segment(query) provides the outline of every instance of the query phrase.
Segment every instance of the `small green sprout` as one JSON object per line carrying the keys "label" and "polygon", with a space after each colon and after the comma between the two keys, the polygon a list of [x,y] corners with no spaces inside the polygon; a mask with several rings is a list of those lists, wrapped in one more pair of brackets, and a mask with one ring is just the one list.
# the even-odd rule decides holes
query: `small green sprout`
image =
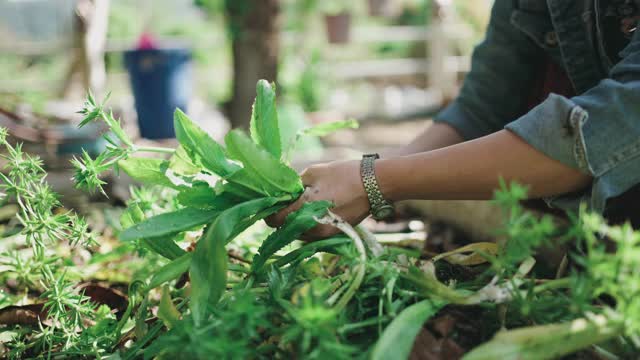
{"label": "small green sprout", "polygon": [[94,159],[85,151],[83,149],[82,157],[78,158],[74,157],[72,161],[75,171],[73,179],[77,187],[93,193],[96,189],[106,196],[103,187],[106,183],[106,182],[99,178],[101,174],[110,168],[110,165],[105,163],[105,152]]}

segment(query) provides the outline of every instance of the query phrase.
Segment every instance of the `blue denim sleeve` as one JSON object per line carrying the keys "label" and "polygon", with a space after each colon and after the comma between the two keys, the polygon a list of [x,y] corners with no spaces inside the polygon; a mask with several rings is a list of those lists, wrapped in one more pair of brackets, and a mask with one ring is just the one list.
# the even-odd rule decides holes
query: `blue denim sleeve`
{"label": "blue denim sleeve", "polygon": [[536,75],[534,70],[541,60],[541,52],[529,38],[511,24],[511,18],[514,8],[514,0],[496,0],[493,5],[491,18],[484,41],[475,48],[472,56],[471,70],[467,75],[459,95],[451,104],[434,117],[434,121],[447,123],[455,128],[467,140],[483,136],[501,130],[505,124],[521,115],[528,99],[528,94],[519,94],[525,89],[531,89]]}
{"label": "blue denim sleeve", "polygon": [[527,142],[550,157],[556,159],[569,166],[580,169],[594,177],[591,188],[580,194],[564,195],[547,201],[552,205],[575,210],[581,201],[585,201],[593,211],[604,212],[607,199],[620,195],[640,182],[640,31],[637,31],[629,44],[621,53],[622,60],[611,69],[608,78],[604,79],[596,86],[582,94],[569,99],[558,95],[551,95],[541,104],[525,115],[505,127],[516,134]]}

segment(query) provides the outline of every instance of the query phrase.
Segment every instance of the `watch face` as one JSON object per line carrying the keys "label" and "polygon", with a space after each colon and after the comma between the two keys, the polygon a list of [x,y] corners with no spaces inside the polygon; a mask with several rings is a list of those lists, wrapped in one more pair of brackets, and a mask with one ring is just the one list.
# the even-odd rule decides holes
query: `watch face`
{"label": "watch face", "polygon": [[378,220],[384,219],[390,217],[394,212],[394,208],[391,206],[385,206],[381,207],[375,211],[374,218]]}

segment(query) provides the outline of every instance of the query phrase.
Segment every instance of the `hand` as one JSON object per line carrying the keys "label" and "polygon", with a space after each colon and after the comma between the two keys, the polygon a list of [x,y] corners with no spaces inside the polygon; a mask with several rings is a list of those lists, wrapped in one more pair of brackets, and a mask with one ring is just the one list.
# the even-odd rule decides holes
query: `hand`
{"label": "hand", "polygon": [[[288,214],[299,209],[304,203],[314,201],[327,200],[332,202],[336,206],[330,210],[352,225],[358,224],[368,216],[370,205],[360,175],[360,161],[355,160],[351,161],[338,161],[325,164],[314,165],[301,172],[302,181],[305,186],[305,190],[301,197],[291,205],[266,220],[270,226],[277,227],[282,225]],[[328,225],[318,225],[304,235],[303,239],[317,239],[329,237],[339,232],[335,227]]]}

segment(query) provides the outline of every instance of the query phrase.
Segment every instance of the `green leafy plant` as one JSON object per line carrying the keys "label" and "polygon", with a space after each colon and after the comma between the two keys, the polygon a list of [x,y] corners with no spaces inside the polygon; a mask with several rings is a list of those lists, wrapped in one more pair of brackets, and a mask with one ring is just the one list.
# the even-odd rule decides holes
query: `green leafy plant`
{"label": "green leafy plant", "polygon": [[[101,187],[100,174],[110,167],[120,168],[134,178],[145,183],[168,187],[178,191],[178,201],[183,205],[180,209],[148,218],[131,216],[127,219],[129,227],[121,234],[122,241],[144,241],[152,249],[180,265],[179,269],[184,270],[188,262],[191,285],[190,306],[192,316],[196,324],[202,324],[209,314],[208,309],[216,305],[226,288],[227,256],[225,246],[252,224],[275,212],[299,196],[304,191],[300,178],[284,161],[278,118],[274,86],[264,80],[257,83],[257,93],[250,125],[250,136],[239,130],[230,131],[225,138],[225,146],[220,145],[201,129],[180,110],[176,110],[174,123],[180,147],[176,149],[149,148],[137,147],[123,132],[118,121],[90,96],[81,112],[85,115],[84,124],[99,118],[105,121],[118,140],[107,137],[112,146],[94,160],[85,155],[83,160],[75,160],[77,184],[82,187]],[[317,202],[291,215],[284,226],[264,241],[253,272],[262,272],[262,266],[273,253],[316,224],[314,217],[322,217],[331,205],[327,202]],[[189,260],[174,242],[186,231],[201,230],[202,234]],[[305,129],[305,134],[322,135],[353,124],[324,125],[316,129]],[[169,161],[132,156],[144,152],[157,152],[171,154]],[[214,178],[212,183],[206,178]]]}
{"label": "green leafy plant", "polygon": [[[330,202],[311,202],[287,217],[284,225],[262,239],[246,264],[236,264],[229,256],[227,245],[256,222],[286,206],[304,191],[299,176],[286,163],[301,136],[321,136],[338,129],[357,126],[350,120],[302,130],[289,144],[281,140],[274,87],[265,81],[258,82],[249,135],[237,129],[228,133],[223,146],[212,139],[183,113],[176,110],[175,125],[179,149],[140,148],[131,143],[118,128],[119,124],[90,98],[83,112],[89,121],[96,118],[104,119],[120,141],[95,160],[86,159],[78,173],[87,172],[84,183],[100,186],[99,175],[108,166],[119,168],[146,184],[159,185],[177,192],[177,208],[149,217],[130,206],[125,218],[127,227],[120,235],[122,241],[136,241],[170,261],[139,288],[144,293],[189,273],[190,289],[185,303],[190,312],[177,311],[170,297],[181,292],[163,287],[161,319],[170,330],[152,342],[150,354],[171,354],[170,343],[194,347],[193,357],[204,358],[207,349],[224,348],[219,342],[202,340],[202,346],[189,342],[196,336],[213,336],[221,331],[232,333],[238,329],[215,327],[234,312],[234,304],[265,306],[248,323],[271,316],[271,325],[265,325],[265,333],[255,333],[226,354],[240,354],[253,345],[263,354],[290,353],[309,358],[352,355],[355,349],[344,340],[368,329],[377,328],[380,337],[370,355],[377,359],[390,358],[390,353],[407,355],[422,323],[447,304],[465,306],[482,304],[496,309],[511,308],[523,318],[534,318],[548,323],[539,329],[526,327],[499,333],[494,340],[467,354],[470,359],[517,356],[549,358],[566,354],[617,336],[636,336],[636,294],[608,284],[624,279],[626,288],[635,289],[635,261],[627,258],[634,251],[638,235],[628,228],[607,227],[600,221],[585,215],[572,227],[560,227],[549,217],[538,217],[524,210],[519,202],[526,197],[526,187],[502,184],[494,200],[505,210],[506,223],[500,234],[509,240],[501,247],[483,244],[471,245],[424,262],[399,266],[398,257],[379,247],[373,236],[364,231],[357,231],[329,212]],[[536,263],[533,257],[539,247],[576,240],[584,244],[585,253],[575,258],[590,270],[564,278],[543,280],[531,276]],[[298,247],[279,258],[278,253],[319,222],[334,225],[348,235]],[[480,277],[462,282],[443,283],[436,274],[436,267],[444,261],[469,266],[488,264]],[[604,232],[623,247],[625,252],[606,254],[597,239]],[[313,255],[325,251],[339,255],[338,262],[327,273]],[[188,252],[177,244],[189,233],[197,233],[194,252]],[[549,330],[577,339],[566,345],[553,336],[529,335]],[[615,307],[594,306],[593,301],[603,295],[615,297]],[[144,152],[170,153],[168,161],[136,156]],[[268,337],[279,337],[280,345],[269,345]],[[255,299],[255,304],[239,301],[243,297]],[[134,357],[144,344],[127,353]],[[579,290],[567,291],[574,284],[580,284]],[[347,272],[334,273],[336,265]],[[547,346],[553,351],[539,352]]]}
{"label": "green leafy plant", "polygon": [[[7,166],[2,176],[5,200],[16,202],[18,229],[2,240],[1,279],[14,284],[6,295],[0,287],[0,309],[0,356],[15,358],[117,358],[124,359],[186,357],[195,359],[224,358],[405,358],[411,353],[416,335],[432,329],[431,321],[442,320],[459,310],[474,314],[458,322],[481,319],[483,335],[466,342],[466,359],[552,359],[587,349],[631,359],[639,349],[640,234],[627,225],[610,227],[602,218],[584,211],[566,224],[525,211],[520,201],[526,197],[525,186],[501,184],[494,201],[505,210],[505,224],[499,231],[505,243],[473,243],[434,256],[395,246],[381,246],[367,230],[347,224],[330,211],[331,202],[310,202],[288,216],[283,226],[273,230],[258,222],[296,199],[303,191],[299,176],[287,164],[296,142],[282,140],[273,85],[260,81],[249,135],[236,129],[228,134],[223,145],[213,140],[183,113],[177,110],[174,124],[180,145],[176,149],[140,147],[126,137],[117,120],[90,96],[83,111],[86,122],[101,119],[111,128],[109,148],[94,159],[86,155],[74,161],[79,186],[100,189],[104,184],[100,174],[110,169],[121,170],[151,187],[131,189],[132,196],[113,229],[121,242],[107,253],[95,253],[78,267],[68,253],[79,246],[94,243],[86,221],[62,209],[55,195],[45,183],[41,162],[6,141],[6,132],[0,131]],[[87,277],[88,267],[112,267],[116,262],[139,269],[117,277],[129,287],[119,309],[96,304],[76,284]],[[574,246],[568,256],[573,266],[554,277],[536,262],[537,249],[561,243]],[[344,234],[308,244],[296,239],[319,222],[339,228]],[[355,124],[347,121],[302,130],[298,136],[318,136]],[[2,324],[17,310],[39,311],[31,323]],[[453,325],[455,337],[465,337],[464,328]],[[168,158],[144,157],[148,153],[163,154]],[[27,298],[30,308],[20,308]]]}
{"label": "green leafy plant", "polygon": [[[99,354],[100,350],[98,337],[105,336],[97,328],[114,317],[101,312],[75,285],[73,276],[67,272],[69,266],[62,254],[51,251],[62,246],[74,248],[79,246],[89,247],[95,244],[95,238],[84,219],[69,211],[64,211],[58,199],[45,180],[46,175],[40,159],[24,153],[21,144],[13,145],[7,140],[7,129],[1,128],[0,133],[0,143],[6,153],[1,157],[7,162],[0,176],[3,201],[13,201],[19,205],[16,217],[19,222],[19,232],[9,237],[12,241],[3,238],[5,251],[0,258],[3,280],[14,280],[21,291],[32,291],[39,294],[35,307],[51,322],[47,325],[38,327],[34,332],[22,329],[14,334],[14,342],[9,345],[8,358],[21,358],[30,354],[58,352],[63,353],[85,352]],[[87,324],[86,320],[94,321],[93,326]]]}

